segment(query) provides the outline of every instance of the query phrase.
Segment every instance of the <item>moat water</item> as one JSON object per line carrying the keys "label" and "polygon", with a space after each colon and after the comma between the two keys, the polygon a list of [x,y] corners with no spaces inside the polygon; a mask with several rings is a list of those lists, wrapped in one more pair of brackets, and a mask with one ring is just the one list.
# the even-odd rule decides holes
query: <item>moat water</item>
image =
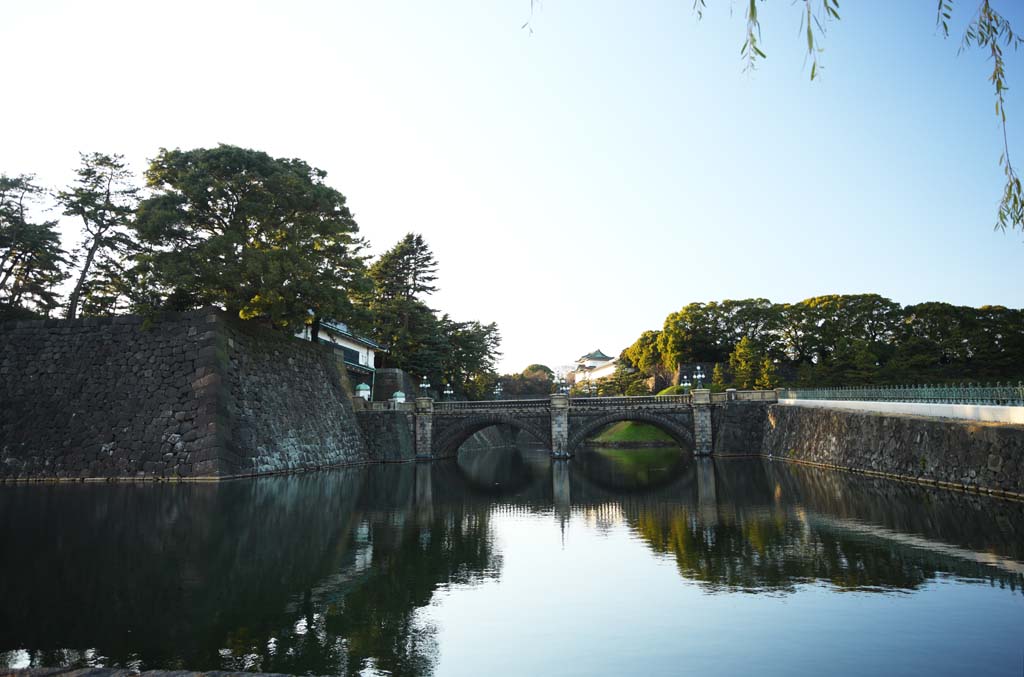
{"label": "moat water", "polygon": [[366,467],[213,484],[67,485],[0,485],[0,668],[79,666],[363,675],[845,675],[1024,675],[1024,504],[760,460],[697,460],[673,450],[589,450],[568,463],[552,463],[544,453],[520,448],[463,452],[457,461]]}

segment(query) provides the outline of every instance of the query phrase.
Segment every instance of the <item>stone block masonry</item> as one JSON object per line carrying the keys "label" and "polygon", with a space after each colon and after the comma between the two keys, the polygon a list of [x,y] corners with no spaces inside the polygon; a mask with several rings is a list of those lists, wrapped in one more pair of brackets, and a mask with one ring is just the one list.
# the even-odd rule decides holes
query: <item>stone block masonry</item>
{"label": "stone block masonry", "polygon": [[329,350],[252,324],[229,320],[220,311],[206,310],[145,320],[136,316],[7,322],[0,324],[0,480],[96,479],[216,479],[367,461],[367,456],[345,386],[343,369]]}
{"label": "stone block masonry", "polygon": [[793,461],[857,471],[875,475],[1024,498],[1024,426],[863,412],[835,409],[771,405],[768,409],[762,449],[764,455]]}
{"label": "stone block masonry", "polygon": [[216,377],[223,379],[218,396],[218,407],[226,416],[221,470],[232,476],[265,474],[370,461],[351,403],[351,390],[342,356],[329,347],[298,339],[259,325],[228,319],[218,313],[218,330],[212,350],[216,360]]}
{"label": "stone block masonry", "polygon": [[368,455],[372,460],[386,462],[415,460],[415,439],[416,435],[415,416],[412,411],[398,410],[380,411],[356,410],[356,416],[365,439]]}

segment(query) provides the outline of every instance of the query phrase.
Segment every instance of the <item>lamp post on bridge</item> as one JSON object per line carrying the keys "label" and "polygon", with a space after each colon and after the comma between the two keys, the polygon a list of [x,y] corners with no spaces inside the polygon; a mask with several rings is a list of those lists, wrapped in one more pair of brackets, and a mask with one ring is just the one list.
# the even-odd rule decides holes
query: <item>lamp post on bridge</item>
{"label": "lamp post on bridge", "polygon": [[495,386],[493,392],[495,400],[500,400],[502,396],[503,389],[500,381],[498,381]]}
{"label": "lamp post on bridge", "polygon": [[444,388],[443,393],[445,401],[450,401],[454,393],[453,389],[450,383],[447,383]]}
{"label": "lamp post on bridge", "polygon": [[693,411],[695,447],[695,455],[708,455],[712,453],[711,400],[709,390],[703,388],[703,380],[707,377],[701,366],[696,365],[693,375],[695,386],[691,391],[691,404]]}
{"label": "lamp post on bridge", "polygon": [[429,396],[429,392],[430,384],[426,376],[423,376],[419,385],[420,393],[420,397],[425,398]]}

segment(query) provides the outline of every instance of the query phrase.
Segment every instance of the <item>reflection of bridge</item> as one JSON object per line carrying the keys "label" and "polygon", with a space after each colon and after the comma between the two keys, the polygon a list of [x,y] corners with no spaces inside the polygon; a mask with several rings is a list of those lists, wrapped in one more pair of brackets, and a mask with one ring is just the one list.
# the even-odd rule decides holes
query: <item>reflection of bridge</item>
{"label": "reflection of bridge", "polygon": [[428,398],[417,398],[415,407],[416,453],[418,458],[435,458],[453,455],[462,443],[475,433],[492,425],[507,425],[526,433],[550,449],[554,457],[565,458],[573,455],[577,447],[604,427],[619,421],[633,421],[651,424],[665,431],[681,446],[699,455],[710,455],[714,447],[712,417],[712,409],[736,401],[775,402],[776,391],[729,392],[714,394],[699,388],[690,395],[646,397],[574,398],[557,393],[547,399],[475,402],[435,402]]}

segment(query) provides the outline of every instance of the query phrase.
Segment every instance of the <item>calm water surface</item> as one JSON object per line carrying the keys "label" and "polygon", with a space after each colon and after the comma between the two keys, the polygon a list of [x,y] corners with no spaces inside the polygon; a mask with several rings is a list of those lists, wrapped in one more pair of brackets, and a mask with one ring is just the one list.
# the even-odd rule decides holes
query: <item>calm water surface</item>
{"label": "calm water surface", "polygon": [[495,449],[462,453],[458,461],[371,467],[207,485],[124,485],[0,486],[0,668],[46,666],[218,669],[324,674],[463,675],[736,675],[1024,675],[1024,505],[758,460],[698,461],[673,450],[590,450],[568,463],[552,463],[542,451]]}

